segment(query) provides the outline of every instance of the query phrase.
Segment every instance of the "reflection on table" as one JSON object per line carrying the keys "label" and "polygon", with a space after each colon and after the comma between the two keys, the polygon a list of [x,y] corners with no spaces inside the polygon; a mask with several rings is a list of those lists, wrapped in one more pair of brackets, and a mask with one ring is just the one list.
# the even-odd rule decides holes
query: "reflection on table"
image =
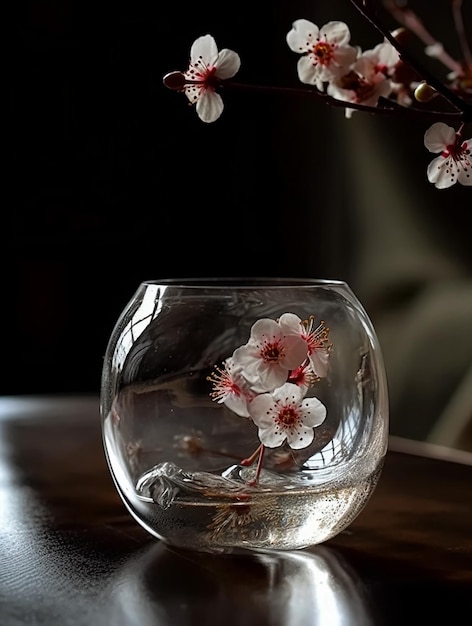
{"label": "reflection on table", "polygon": [[470,611],[472,594],[472,497],[472,456],[392,438],[380,483],[366,507],[345,533],[313,549],[294,552],[262,552],[240,555],[214,555],[173,549],[152,538],[126,511],[112,482],[103,454],[97,397],[0,398],[0,613],[2,626],[152,626],[201,626],[304,626],[430,624],[451,623]]}

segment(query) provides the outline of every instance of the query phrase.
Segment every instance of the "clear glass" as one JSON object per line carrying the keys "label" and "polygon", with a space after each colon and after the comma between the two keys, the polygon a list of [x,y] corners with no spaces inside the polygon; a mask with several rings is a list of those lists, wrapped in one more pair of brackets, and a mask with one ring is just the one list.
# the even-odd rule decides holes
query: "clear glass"
{"label": "clear glass", "polygon": [[387,448],[388,428],[388,396],[383,358],[372,323],[360,302],[346,283],[340,281],[300,279],[170,279],[142,282],[122,313],[110,337],[103,365],[100,406],[105,453],[115,485],[129,512],[151,534],[170,545],[207,552],[237,552],[252,549],[295,550],[324,542],[344,530],[363,509],[378,482]]}

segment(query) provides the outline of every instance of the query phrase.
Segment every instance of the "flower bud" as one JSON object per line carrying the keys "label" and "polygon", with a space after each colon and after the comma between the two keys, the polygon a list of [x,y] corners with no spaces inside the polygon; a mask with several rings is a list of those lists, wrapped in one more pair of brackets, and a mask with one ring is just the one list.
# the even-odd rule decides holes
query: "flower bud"
{"label": "flower bud", "polygon": [[401,27],[391,32],[392,36],[399,44],[403,45],[405,44],[411,40],[411,35],[410,31],[403,27]]}
{"label": "flower bud", "polygon": [[185,77],[183,73],[179,71],[174,71],[167,74],[163,77],[163,81],[164,85],[170,89],[178,91],[182,90],[186,83]]}
{"label": "flower bud", "polygon": [[425,82],[421,82],[416,88],[414,92],[414,96],[417,101],[422,103],[428,102],[434,98],[437,94],[435,89]]}

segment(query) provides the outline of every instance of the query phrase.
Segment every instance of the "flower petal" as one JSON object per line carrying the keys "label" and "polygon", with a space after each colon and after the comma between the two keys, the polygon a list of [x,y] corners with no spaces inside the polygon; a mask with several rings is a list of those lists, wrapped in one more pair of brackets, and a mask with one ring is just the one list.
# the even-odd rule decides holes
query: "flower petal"
{"label": "flower petal", "polygon": [[307,428],[302,424],[293,431],[288,431],[284,434],[286,434],[287,441],[289,445],[292,449],[301,449],[306,447],[311,444],[314,438],[314,432],[313,428]]}
{"label": "flower petal", "polygon": [[442,122],[436,122],[427,130],[424,136],[424,145],[430,152],[439,153],[446,149],[450,145],[455,144],[456,140],[456,132],[453,128]]}
{"label": "flower petal", "polygon": [[427,169],[427,175],[429,182],[434,183],[436,188],[441,189],[447,188],[456,183],[458,175],[457,169],[452,158],[450,157],[446,158],[439,156],[434,159],[429,165]]}
{"label": "flower petal", "polygon": [[324,40],[341,45],[349,43],[350,39],[350,32],[349,28],[346,23],[339,21],[330,21],[323,26],[320,30],[320,39]]}
{"label": "flower petal", "polygon": [[193,63],[200,58],[208,65],[214,65],[218,57],[218,49],[215,40],[211,35],[207,34],[198,38],[192,45],[190,55],[191,63]]}
{"label": "flower petal", "polygon": [[319,27],[305,19],[299,19],[294,22],[292,26],[292,30],[287,34],[286,39],[288,45],[292,51],[301,54],[310,51],[319,34]]}
{"label": "flower petal", "polygon": [[196,103],[196,110],[199,117],[202,121],[209,123],[216,121],[220,116],[223,110],[224,106],[221,96],[212,90],[206,89]]}
{"label": "flower petal", "polygon": [[274,400],[279,401],[285,401],[288,397],[292,397],[293,402],[298,404],[303,398],[303,391],[296,385],[292,383],[286,382],[282,386],[275,390],[273,394]]}
{"label": "flower petal", "polygon": [[270,427],[274,424],[273,416],[270,415],[270,411],[274,404],[272,394],[268,393],[264,393],[255,397],[249,405],[250,414],[255,424],[262,429],[266,429]]}
{"label": "flower petal", "polygon": [[307,346],[306,342],[302,337],[294,335],[289,335],[284,337],[285,355],[281,358],[280,363],[286,370],[292,370],[301,365],[307,356]]}
{"label": "flower petal", "polygon": [[244,417],[249,417],[249,413],[247,407],[247,399],[241,395],[231,394],[226,397],[223,401],[224,405],[239,416]]}
{"label": "flower petal", "polygon": [[307,398],[302,402],[303,412],[303,417],[302,421],[305,426],[313,428],[318,426],[322,424],[326,417],[327,410],[323,403],[319,399],[315,397]]}
{"label": "flower petal", "polygon": [[472,168],[469,164],[469,167],[461,167],[461,168],[458,175],[458,182],[463,185],[467,186],[471,186],[472,184]]}
{"label": "flower petal", "polygon": [[386,41],[379,44],[373,49],[374,54],[377,54],[379,63],[386,65],[389,69],[393,69],[396,64],[400,61],[400,56],[398,52],[390,42]]}
{"label": "flower petal", "polygon": [[201,84],[195,84],[191,85],[185,85],[184,92],[189,101],[193,104],[196,103],[201,96],[205,89],[205,87]]}
{"label": "flower petal", "polygon": [[261,318],[254,323],[252,327],[251,332],[250,338],[256,341],[260,341],[264,337],[278,336],[280,333],[280,328],[276,321],[269,318]]}
{"label": "flower petal", "polygon": [[286,433],[283,431],[276,431],[273,426],[266,429],[259,428],[258,436],[260,440],[263,445],[269,448],[273,448],[278,447],[285,441],[286,437]]}
{"label": "flower petal", "polygon": [[260,362],[258,369],[258,375],[249,381],[251,385],[252,390],[257,393],[271,391],[278,388],[287,380],[288,370],[280,365],[272,365]]}
{"label": "flower petal", "polygon": [[297,64],[297,71],[299,79],[302,83],[312,85],[316,85],[320,90],[320,86],[318,83],[318,67],[314,65],[309,56],[302,56],[299,60]]}
{"label": "flower petal", "polygon": [[356,61],[357,55],[357,51],[354,47],[350,46],[345,46],[335,50],[333,55],[333,59],[335,63],[343,69],[343,71],[347,71],[352,64]]}
{"label": "flower petal", "polygon": [[291,330],[292,332],[301,334],[303,331],[303,327],[301,318],[297,315],[292,313],[283,313],[279,319],[279,323],[281,327],[285,330]]}
{"label": "flower petal", "polygon": [[460,161],[461,169],[458,176],[458,182],[463,185],[468,186],[472,185],[472,138],[462,142],[461,147],[462,153]]}
{"label": "flower petal", "polygon": [[228,79],[234,76],[240,68],[241,63],[239,55],[233,51],[228,49],[224,49],[219,52],[218,58],[215,64],[216,70],[215,76],[223,80]]}
{"label": "flower petal", "polygon": [[311,366],[316,376],[323,378],[327,377],[329,358],[330,360],[330,355],[328,351],[321,349],[317,349],[310,354],[309,359]]}

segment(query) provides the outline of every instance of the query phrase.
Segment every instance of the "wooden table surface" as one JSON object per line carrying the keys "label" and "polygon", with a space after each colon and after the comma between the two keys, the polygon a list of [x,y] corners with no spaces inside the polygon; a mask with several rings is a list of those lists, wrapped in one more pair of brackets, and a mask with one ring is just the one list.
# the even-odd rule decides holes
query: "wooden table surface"
{"label": "wooden table surface", "polygon": [[97,397],[0,397],[0,625],[5,626],[41,625],[50,626],[233,626],[303,626],[437,624],[467,623],[472,609],[472,454],[455,452],[392,438],[380,482],[368,505],[345,533],[311,550],[232,556],[207,555],[170,549],[146,533],[128,514],[115,491],[103,454]]}

